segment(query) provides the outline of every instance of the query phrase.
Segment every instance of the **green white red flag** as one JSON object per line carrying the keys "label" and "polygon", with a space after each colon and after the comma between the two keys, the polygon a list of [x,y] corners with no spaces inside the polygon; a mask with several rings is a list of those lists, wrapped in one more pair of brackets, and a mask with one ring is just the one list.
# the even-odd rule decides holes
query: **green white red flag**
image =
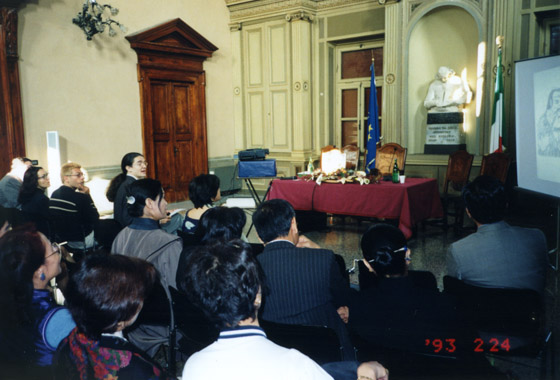
{"label": "green white red flag", "polygon": [[498,152],[502,152],[504,147],[503,144],[504,120],[504,95],[502,65],[502,49],[498,48],[498,55],[496,77],[494,97],[490,143],[489,153]]}

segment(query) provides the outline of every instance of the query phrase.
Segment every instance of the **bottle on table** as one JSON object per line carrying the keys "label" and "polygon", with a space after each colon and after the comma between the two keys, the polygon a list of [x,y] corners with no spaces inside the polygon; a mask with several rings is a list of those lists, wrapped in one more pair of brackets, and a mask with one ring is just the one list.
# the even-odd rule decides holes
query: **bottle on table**
{"label": "bottle on table", "polygon": [[392,173],[392,182],[395,183],[399,183],[399,178],[400,172],[398,166],[397,159],[395,159],[395,160]]}
{"label": "bottle on table", "polygon": [[310,156],[309,161],[307,165],[307,172],[312,173],[314,172],[314,167],[312,158]]}

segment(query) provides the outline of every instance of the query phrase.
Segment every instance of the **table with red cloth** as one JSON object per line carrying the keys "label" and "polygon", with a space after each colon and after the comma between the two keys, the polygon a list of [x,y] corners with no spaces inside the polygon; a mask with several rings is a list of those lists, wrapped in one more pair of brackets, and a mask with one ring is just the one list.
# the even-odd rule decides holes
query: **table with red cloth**
{"label": "table with red cloth", "polygon": [[306,211],[310,210],[333,214],[394,219],[399,219],[399,228],[404,234],[407,239],[411,237],[413,227],[420,221],[431,218],[439,218],[443,216],[443,210],[436,179],[424,178],[406,178],[405,184],[388,182],[374,183],[367,185],[361,185],[357,183],[323,183],[319,186],[315,181],[297,180],[273,180],[267,199],[284,199],[291,203],[294,209]]}

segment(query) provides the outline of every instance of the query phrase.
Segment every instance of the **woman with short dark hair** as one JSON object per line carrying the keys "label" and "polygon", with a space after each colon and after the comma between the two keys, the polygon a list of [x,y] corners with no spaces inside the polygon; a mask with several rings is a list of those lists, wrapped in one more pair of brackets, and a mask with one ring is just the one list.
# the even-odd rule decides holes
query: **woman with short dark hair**
{"label": "woman with short dark hair", "polygon": [[189,186],[189,199],[194,203],[194,208],[190,209],[186,212],[185,218],[183,224],[182,230],[187,233],[194,234],[200,219],[205,212],[212,207],[213,202],[215,202],[221,199],[220,184],[219,178],[212,174],[201,174],[190,181]]}
{"label": "woman with short dark hair", "polygon": [[66,296],[68,307],[77,325],[67,338],[63,340],[58,348],[53,365],[56,379],[106,379],[110,378],[127,379],[164,379],[169,378],[158,365],[124,338],[121,331],[133,324],[141,310],[144,300],[152,289],[157,277],[155,268],[146,261],[119,255],[110,255],[102,253],[88,255],[81,263],[78,270],[69,281]]}
{"label": "woman with short dark hair", "polygon": [[186,267],[187,260],[192,251],[198,246],[212,243],[218,241],[227,241],[242,238],[242,232],[246,222],[246,215],[242,209],[235,207],[230,208],[226,207],[216,207],[208,210],[202,215],[195,234],[195,245],[185,245],[180,257],[177,270],[177,285],[179,290],[186,291],[181,287],[180,280],[182,275]]}
{"label": "woman with short dark hair", "polygon": [[34,223],[38,230],[48,237],[50,237],[49,220],[49,198],[45,193],[50,184],[49,173],[45,171],[42,167],[38,167],[30,166],[24,174],[23,182],[18,197],[18,203],[27,220]]}
{"label": "woman with short dark hair", "polygon": [[21,227],[5,233],[0,239],[0,342],[0,370],[15,370],[15,378],[26,378],[36,367],[43,368],[51,364],[53,354],[60,341],[76,326],[67,309],[56,304],[53,298],[49,282],[61,272],[60,262],[61,254],[59,244],[51,243],[42,233]]}

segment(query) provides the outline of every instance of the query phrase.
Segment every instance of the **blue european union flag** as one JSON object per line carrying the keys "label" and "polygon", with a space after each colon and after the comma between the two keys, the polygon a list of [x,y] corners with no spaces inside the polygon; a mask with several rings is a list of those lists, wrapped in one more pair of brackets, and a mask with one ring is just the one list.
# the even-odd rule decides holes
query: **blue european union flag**
{"label": "blue european union flag", "polygon": [[376,149],[376,144],[380,141],[380,136],[377,99],[375,80],[374,62],[372,60],[372,64],[370,68],[371,72],[371,79],[369,105],[367,142],[366,145],[367,152],[365,169],[367,174],[375,167]]}

